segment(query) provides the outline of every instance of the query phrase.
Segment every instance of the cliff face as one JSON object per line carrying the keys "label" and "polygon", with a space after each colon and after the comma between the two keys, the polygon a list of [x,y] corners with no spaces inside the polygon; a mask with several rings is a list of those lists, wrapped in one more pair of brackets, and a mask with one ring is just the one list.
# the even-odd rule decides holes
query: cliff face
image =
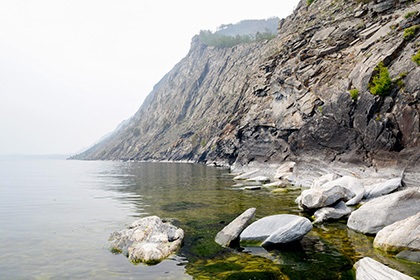
{"label": "cliff face", "polygon": [[[418,152],[420,144],[420,67],[411,58],[420,50],[420,13],[420,4],[400,0],[370,1],[366,4],[357,1],[317,0],[309,6],[302,0],[293,14],[279,23],[279,36],[271,41],[236,46],[231,48],[217,48],[202,45],[197,37],[193,38],[190,52],[155,87],[137,113],[106,139],[76,157],[85,159],[184,160],[230,164],[247,164],[251,162],[276,162],[312,154],[323,159],[357,162],[371,162],[385,153],[387,158],[410,157],[413,151]],[[372,95],[369,91],[370,85],[377,75],[380,62],[386,67],[393,82],[384,95]],[[353,100],[350,94],[353,89]]]}

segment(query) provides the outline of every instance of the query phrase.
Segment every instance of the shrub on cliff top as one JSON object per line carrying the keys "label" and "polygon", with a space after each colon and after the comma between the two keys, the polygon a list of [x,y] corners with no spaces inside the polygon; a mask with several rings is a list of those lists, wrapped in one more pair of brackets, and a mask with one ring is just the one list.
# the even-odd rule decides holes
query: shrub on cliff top
{"label": "shrub on cliff top", "polygon": [[375,67],[374,74],[372,80],[369,85],[369,90],[373,95],[386,96],[390,93],[392,86],[392,81],[389,74],[388,70],[386,66],[384,66],[383,62],[381,62]]}

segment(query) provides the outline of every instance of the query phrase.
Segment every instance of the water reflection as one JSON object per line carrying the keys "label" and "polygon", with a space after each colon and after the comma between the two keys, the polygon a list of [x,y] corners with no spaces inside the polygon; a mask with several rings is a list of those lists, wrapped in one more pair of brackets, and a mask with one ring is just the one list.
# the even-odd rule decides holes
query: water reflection
{"label": "water reflection", "polygon": [[186,260],[185,266],[187,273],[196,278],[207,277],[214,279],[242,279],[236,277],[261,277],[259,279],[282,279],[288,277],[292,279],[354,279],[352,268],[355,261],[365,256],[370,256],[401,271],[411,275],[419,275],[419,265],[403,263],[372,248],[372,238],[348,230],[345,222],[337,222],[315,227],[297,246],[286,248],[276,248],[268,251],[259,247],[224,249],[214,242],[215,235],[230,221],[247,209],[253,207],[257,208],[256,219],[269,215],[287,213],[302,215],[294,201],[299,194],[299,190],[286,193],[272,193],[268,190],[244,191],[232,187],[234,183],[230,174],[226,170],[194,164],[154,163],[130,163],[115,163],[112,170],[107,170],[100,174],[104,180],[109,180],[106,186],[108,190],[120,194],[114,197],[122,203],[133,206],[133,219],[153,214],[170,220],[185,230],[186,235],[183,246],[178,255]]}

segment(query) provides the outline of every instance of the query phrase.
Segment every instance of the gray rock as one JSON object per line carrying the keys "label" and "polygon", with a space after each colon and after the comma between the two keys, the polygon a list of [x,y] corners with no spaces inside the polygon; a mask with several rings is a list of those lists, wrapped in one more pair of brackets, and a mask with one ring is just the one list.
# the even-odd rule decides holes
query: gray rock
{"label": "gray rock", "polygon": [[297,200],[299,206],[303,209],[317,209],[332,205],[341,200],[347,201],[356,195],[353,192],[341,186],[335,185],[330,187],[323,187],[315,189],[304,190],[301,195]]}
{"label": "gray rock", "polygon": [[110,237],[111,245],[111,249],[114,251],[121,252],[124,254],[133,262],[157,263],[166,258],[180,248],[184,235],[184,231],[168,222],[163,222],[158,216],[150,216],[138,220],[134,222],[125,230],[112,233]]}
{"label": "gray rock", "polygon": [[257,177],[253,177],[246,180],[246,182],[255,182],[263,184],[266,183],[270,182],[270,179],[268,177],[264,176],[255,176]]}
{"label": "gray rock", "polygon": [[312,182],[311,188],[318,188],[327,183],[328,182],[330,182],[338,178],[338,176],[337,174],[330,173],[323,175]]}
{"label": "gray rock", "polygon": [[251,176],[252,175],[253,175],[258,172],[260,171],[258,170],[254,170],[247,172],[234,177],[233,180],[246,180],[250,178]]}
{"label": "gray rock", "polygon": [[313,222],[318,223],[328,220],[333,219],[335,220],[348,216],[352,211],[342,200],[335,205],[331,207],[325,207],[318,210],[314,213],[315,221]]}
{"label": "gray rock", "polygon": [[375,184],[374,185],[366,186],[366,191],[363,198],[370,199],[384,195],[392,192],[401,186],[401,178],[394,178],[384,182]]}
{"label": "gray rock", "polygon": [[354,193],[355,194],[351,199],[347,200],[346,205],[355,205],[359,203],[362,199],[364,195],[365,191],[364,185],[362,181],[354,177],[350,176],[344,176],[339,178],[332,181],[328,182],[321,186],[321,188],[328,188],[334,186],[340,186]]}
{"label": "gray rock", "polygon": [[296,165],[296,162],[290,161],[286,161],[288,162],[285,162],[280,166],[278,168],[274,177],[274,178],[279,179],[286,179],[290,177],[293,173],[294,166]]}
{"label": "gray rock", "polygon": [[354,266],[356,270],[356,280],[381,280],[385,279],[402,280],[413,280],[415,279],[402,273],[396,270],[390,268],[368,257],[366,257],[356,262]]}
{"label": "gray rock", "polygon": [[375,248],[379,248],[385,251],[390,252],[396,253],[401,251],[406,250],[420,251],[420,211],[416,215],[412,216],[400,221],[394,223],[385,227],[377,233],[373,244]]}
{"label": "gray rock", "polygon": [[375,234],[386,226],[416,214],[420,211],[420,191],[413,189],[409,189],[376,198],[367,202],[355,211],[351,213],[347,223],[348,227],[356,231],[369,234]]}
{"label": "gray rock", "polygon": [[420,251],[413,251],[407,250],[399,253],[395,256],[396,258],[401,259],[408,260],[408,261],[420,263]]}
{"label": "gray rock", "polygon": [[215,239],[216,243],[221,244],[219,245],[229,247],[233,241],[235,241],[239,236],[251,219],[253,219],[255,215],[256,209],[257,208],[249,208],[220,231],[217,234]]}
{"label": "gray rock", "polygon": [[253,223],[244,230],[240,235],[240,240],[243,241],[262,242],[263,247],[276,244],[286,244],[300,239],[312,229],[312,225],[309,219],[300,216],[288,214],[281,214],[279,215],[267,216]]}

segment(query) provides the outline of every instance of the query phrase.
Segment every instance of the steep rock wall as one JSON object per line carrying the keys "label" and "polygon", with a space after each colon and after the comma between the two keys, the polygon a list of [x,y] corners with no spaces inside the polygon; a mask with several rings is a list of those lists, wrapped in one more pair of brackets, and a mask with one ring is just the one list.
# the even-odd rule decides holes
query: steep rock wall
{"label": "steep rock wall", "polygon": [[[262,162],[277,162],[307,155],[312,155],[328,160],[374,163],[375,158],[395,159],[402,155],[409,157],[418,152],[420,144],[420,107],[420,67],[411,58],[420,48],[419,31],[410,37],[404,36],[404,30],[420,24],[420,5],[413,2],[387,0],[383,1],[371,1],[367,4],[351,1],[317,0],[309,6],[302,0],[293,14],[279,23],[279,37],[270,41],[225,48],[203,46],[197,37],[193,38],[190,51],[155,87],[137,113],[109,137],[76,157],[85,159],[138,160],[185,160],[231,164],[247,164],[253,161]],[[373,96],[368,89],[376,68],[381,61],[386,65],[394,81],[391,91],[385,96]],[[359,91],[357,100],[351,100],[349,92],[352,88]]]}

